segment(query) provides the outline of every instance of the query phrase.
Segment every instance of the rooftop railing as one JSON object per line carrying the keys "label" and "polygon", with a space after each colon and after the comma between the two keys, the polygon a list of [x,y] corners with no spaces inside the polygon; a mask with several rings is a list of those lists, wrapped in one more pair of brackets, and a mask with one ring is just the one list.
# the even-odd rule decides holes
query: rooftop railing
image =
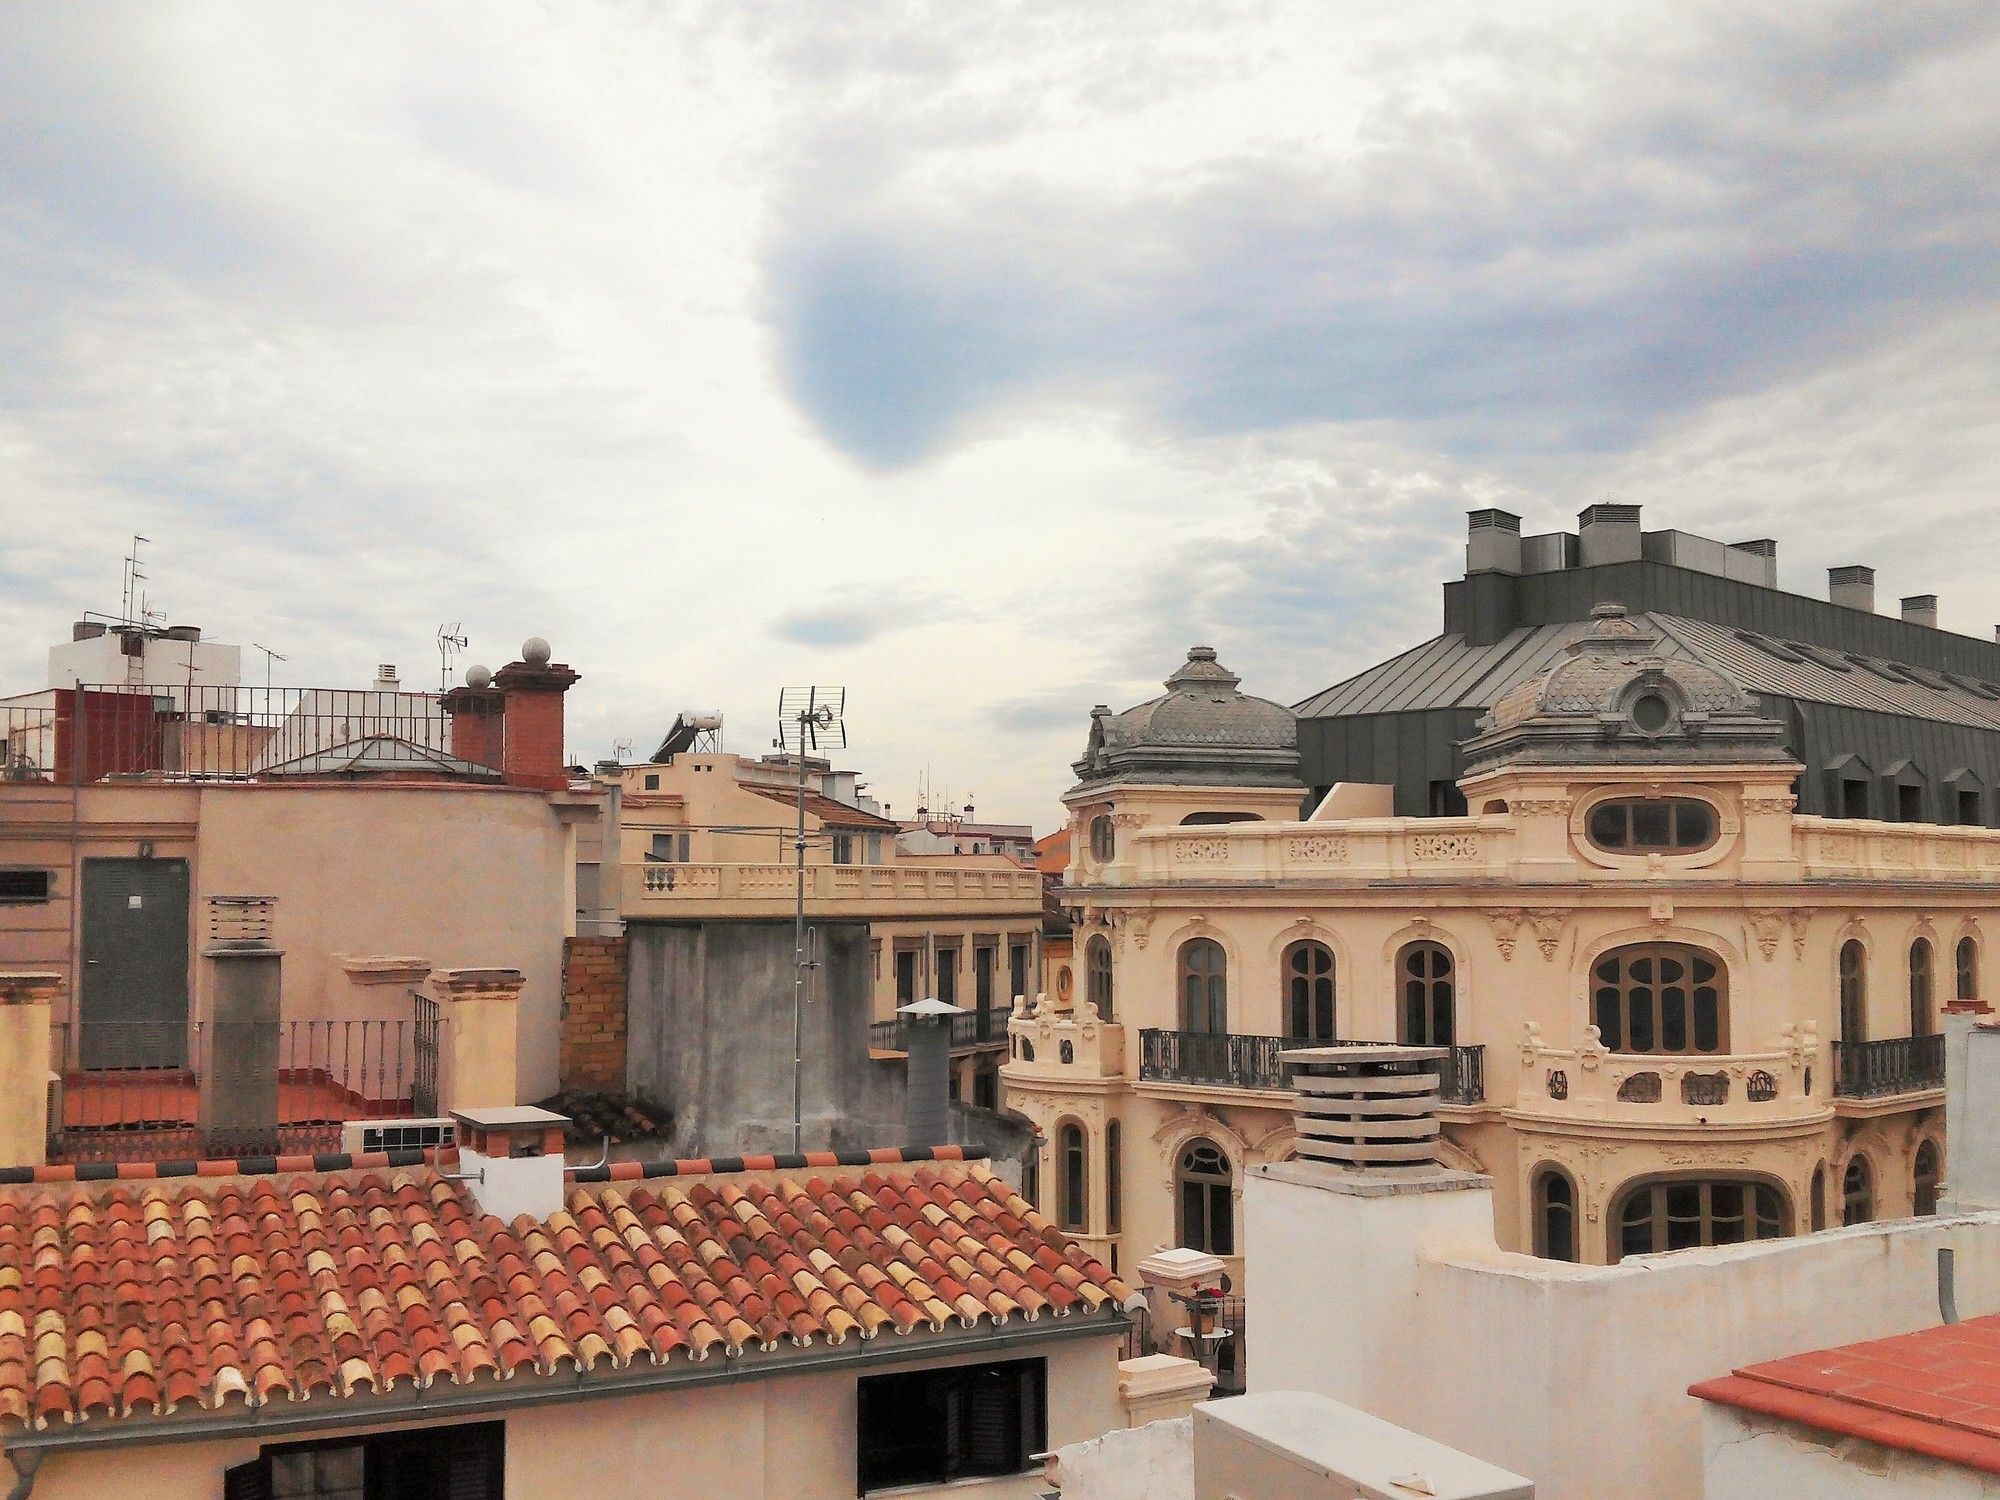
{"label": "rooftop railing", "polygon": [[[1207,1033],[1141,1028],[1138,1078],[1142,1080],[1278,1091],[1290,1088],[1282,1063],[1282,1053],[1306,1047],[1372,1045],[1352,1038],[1329,1042],[1253,1034]],[[1445,1103],[1460,1105],[1482,1103],[1486,1095],[1483,1045],[1452,1046],[1443,1067],[1440,1094]]]}
{"label": "rooftop railing", "polygon": [[1866,1099],[1939,1089],[1945,1086],[1945,1040],[1942,1034],[1853,1042],[1833,1041],[1835,1097]]}
{"label": "rooftop railing", "polygon": [[386,687],[359,689],[110,684],[47,690],[0,706],[0,781],[80,784],[126,779],[219,780],[400,774],[497,779],[502,761],[505,715],[451,712],[440,695]]}
{"label": "rooftop railing", "polygon": [[[1008,1036],[1009,1011],[997,1008],[982,1011],[976,1009],[950,1018],[952,1050],[970,1049],[981,1045],[1006,1043]],[[873,1022],[870,1026],[870,1047],[880,1050],[907,1051],[909,1020],[903,1016],[888,1020]]]}

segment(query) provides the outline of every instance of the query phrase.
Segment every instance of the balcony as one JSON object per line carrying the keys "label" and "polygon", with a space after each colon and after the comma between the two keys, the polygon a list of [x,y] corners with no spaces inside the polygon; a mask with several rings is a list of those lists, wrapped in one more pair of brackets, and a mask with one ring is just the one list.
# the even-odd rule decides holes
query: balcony
{"label": "balcony", "polygon": [[1520,1113],[1549,1119],[1639,1122],[1678,1129],[1698,1126],[1771,1125],[1824,1115],[1824,1102],[1813,1098],[1811,1076],[1817,1044],[1808,1027],[1787,1028],[1775,1049],[1729,1053],[1617,1053],[1602,1047],[1593,1028],[1588,1043],[1574,1048],[1550,1047],[1532,1032],[1522,1045],[1520,1079],[1513,1106]]}
{"label": "balcony", "polygon": [[[810,863],[806,869],[806,908],[808,916],[856,918],[935,915],[941,913],[1040,918],[1043,897],[1040,873],[998,860],[990,864],[835,865]],[[704,917],[789,915],[794,907],[796,867],[786,863],[647,863],[623,865],[621,910],[627,918],[695,919]]]}
{"label": "balcony", "polygon": [[[1370,1045],[1353,1038],[1326,1044],[1275,1036],[1189,1032],[1144,1028],[1140,1030],[1139,1080],[1289,1092],[1282,1065],[1283,1052],[1318,1045]],[[1442,1069],[1441,1098],[1446,1104],[1467,1105],[1482,1103],[1485,1098],[1484,1047],[1452,1046]]]}
{"label": "balcony", "polygon": [[1941,1034],[1853,1042],[1833,1042],[1834,1090],[1836,1098],[1871,1099],[1942,1089],[1945,1084],[1945,1037]]}
{"label": "balcony", "polygon": [[[951,1018],[950,1049],[954,1052],[973,1050],[979,1047],[1006,1045],[1010,1011],[1002,1009],[972,1010]],[[908,1018],[899,1017],[871,1023],[869,1030],[869,1046],[875,1050],[907,1052]]]}

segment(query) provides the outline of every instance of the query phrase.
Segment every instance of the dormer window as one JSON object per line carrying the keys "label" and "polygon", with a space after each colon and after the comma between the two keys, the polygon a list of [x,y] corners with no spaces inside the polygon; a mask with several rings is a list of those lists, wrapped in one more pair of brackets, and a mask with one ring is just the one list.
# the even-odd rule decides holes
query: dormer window
{"label": "dormer window", "polygon": [[1643,733],[1650,735],[1659,734],[1670,725],[1673,715],[1672,707],[1664,696],[1654,691],[1639,695],[1632,703],[1629,712],[1635,726]]}
{"label": "dormer window", "polygon": [[1115,829],[1110,816],[1100,815],[1091,820],[1089,827],[1089,848],[1093,860],[1102,863],[1111,861],[1115,856],[1116,848]]}
{"label": "dormer window", "polygon": [[1634,798],[1603,801],[1590,810],[1586,830],[1591,843],[1604,851],[1622,854],[1670,853],[1685,854],[1709,848],[1717,838],[1716,812],[1708,803],[1694,798]]}

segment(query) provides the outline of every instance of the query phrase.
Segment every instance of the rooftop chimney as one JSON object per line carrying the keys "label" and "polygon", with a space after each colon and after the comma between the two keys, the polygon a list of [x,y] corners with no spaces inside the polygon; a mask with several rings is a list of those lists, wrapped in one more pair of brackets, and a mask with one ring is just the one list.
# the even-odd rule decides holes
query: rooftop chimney
{"label": "rooftop chimney", "polygon": [[897,1014],[904,1018],[906,1061],[905,1123],[908,1146],[929,1148],[949,1143],[949,1055],[952,1019],[963,1012],[960,1007],[930,997],[898,1008]]}
{"label": "rooftop chimney", "polygon": [[505,780],[512,785],[561,790],[569,781],[564,755],[564,695],[580,675],[566,665],[552,662],[549,643],[534,636],[522,646],[522,659],[501,668],[491,679],[491,687],[504,696],[501,766]]}
{"label": "rooftop chimney", "polygon": [[1489,508],[1468,512],[1468,535],[1466,551],[1466,570],[1468,574],[1489,571],[1518,575],[1522,570],[1521,520],[1517,515],[1498,509]]}
{"label": "rooftop chimney", "polygon": [[1638,560],[1642,557],[1641,506],[1627,504],[1601,503],[1587,507],[1579,513],[1579,544],[1580,566],[1586,567]]}
{"label": "rooftop chimney", "polygon": [[1901,616],[1904,621],[1935,629],[1938,625],[1938,600],[1935,594],[1914,595],[1901,598]]}
{"label": "rooftop chimney", "polygon": [[373,685],[375,691],[395,692],[400,690],[395,664],[378,664],[376,679]]}
{"label": "rooftop chimney", "polygon": [[523,1215],[545,1222],[564,1208],[564,1133],[570,1122],[567,1117],[531,1105],[453,1110],[459,1154],[458,1180],[466,1181],[478,1209],[509,1223]]}
{"label": "rooftop chimney", "polygon": [[1773,588],[1777,587],[1777,544],[1774,539],[1762,538],[1729,544],[1725,576]]}
{"label": "rooftop chimney", "polygon": [[1298,1157],[1352,1170],[1431,1170],[1437,1165],[1440,1134],[1437,1111],[1440,1102],[1442,1066],[1449,1054],[1445,1048],[1371,1044],[1285,1051],[1282,1060],[1293,1068]]}
{"label": "rooftop chimney", "polygon": [[1871,613],[1875,610],[1875,576],[1873,568],[1863,565],[1851,565],[1829,569],[1829,599],[1834,604]]}

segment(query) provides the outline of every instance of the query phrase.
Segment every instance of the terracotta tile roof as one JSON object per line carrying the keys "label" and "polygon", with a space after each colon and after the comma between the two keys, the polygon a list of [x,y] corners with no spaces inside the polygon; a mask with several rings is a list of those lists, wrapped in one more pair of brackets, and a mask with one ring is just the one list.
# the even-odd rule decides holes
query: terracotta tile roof
{"label": "terracotta tile roof", "polygon": [[1756,1364],[1689,1388],[1702,1399],[2000,1474],[2000,1314]]}
{"label": "terracotta tile roof", "polygon": [[[815,792],[808,791],[805,798],[806,812],[825,826],[897,833],[901,831],[901,825],[893,820],[870,813]],[[746,790],[791,808],[796,806],[796,792],[772,787],[750,785]]]}
{"label": "terracotta tile roof", "polygon": [[478,1212],[463,1187],[428,1167],[18,1187],[0,1190],[0,1416],[40,1427],[550,1375],[617,1370],[755,1351],[781,1362],[790,1347],[1120,1308],[1132,1292],[983,1167],[946,1161],[936,1166],[792,1169],[703,1176],[661,1168],[652,1179],[614,1167],[615,1181],[572,1185],[563,1214],[507,1224]]}

